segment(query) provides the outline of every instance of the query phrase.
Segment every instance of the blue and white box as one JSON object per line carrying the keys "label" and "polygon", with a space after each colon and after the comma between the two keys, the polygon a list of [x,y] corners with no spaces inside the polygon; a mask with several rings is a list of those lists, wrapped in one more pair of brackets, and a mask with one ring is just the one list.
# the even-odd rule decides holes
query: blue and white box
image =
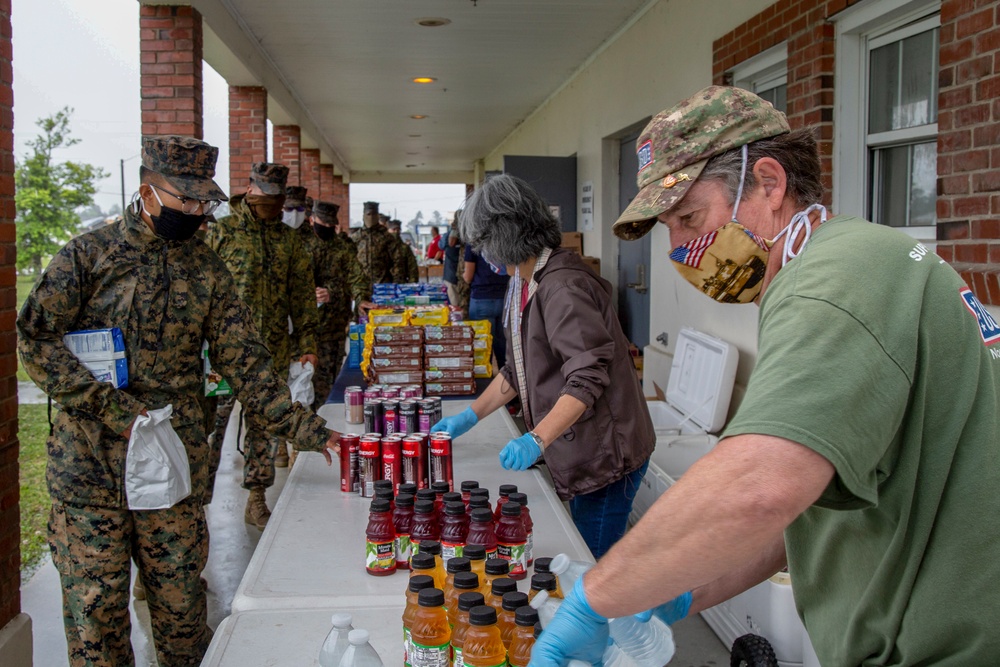
{"label": "blue and white box", "polygon": [[128,365],[125,353],[124,338],[119,328],[115,328],[77,331],[66,334],[63,340],[66,346],[94,376],[99,382],[107,382],[118,388],[128,387]]}

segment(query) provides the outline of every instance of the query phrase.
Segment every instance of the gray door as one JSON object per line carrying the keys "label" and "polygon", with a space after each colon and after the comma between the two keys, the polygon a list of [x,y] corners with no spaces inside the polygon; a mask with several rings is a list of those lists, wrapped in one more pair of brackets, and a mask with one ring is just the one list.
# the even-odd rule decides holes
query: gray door
{"label": "gray door", "polygon": [[577,168],[576,157],[524,156],[504,155],[504,173],[519,177],[529,183],[549,206],[558,207],[560,224],[562,232],[577,232]]}
{"label": "gray door", "polygon": [[[650,313],[649,275],[651,252],[651,233],[638,241],[619,241],[618,265],[619,317],[625,334],[640,350],[649,343]],[[638,133],[622,140],[620,146],[619,181],[619,213],[624,210],[637,194],[636,177],[638,166],[635,144]]]}

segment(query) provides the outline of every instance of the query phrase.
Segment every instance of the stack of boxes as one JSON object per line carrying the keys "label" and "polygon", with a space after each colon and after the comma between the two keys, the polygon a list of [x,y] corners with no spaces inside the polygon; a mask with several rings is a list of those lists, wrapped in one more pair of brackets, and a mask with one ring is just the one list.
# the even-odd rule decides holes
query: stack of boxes
{"label": "stack of boxes", "polygon": [[421,326],[374,326],[372,330],[370,347],[366,347],[366,357],[368,357],[368,376],[375,383],[387,385],[420,385],[422,381],[424,332]]}
{"label": "stack of boxes", "polygon": [[465,325],[448,325],[444,326],[424,326],[425,339],[424,348],[425,355],[423,376],[425,383],[424,393],[428,396],[474,394],[476,390],[475,379],[475,353],[474,349],[475,333],[473,327]]}
{"label": "stack of boxes", "polygon": [[494,375],[491,362],[492,356],[492,344],[491,325],[489,320],[479,320],[467,322],[474,330],[473,350],[474,348],[474,378],[490,378]]}

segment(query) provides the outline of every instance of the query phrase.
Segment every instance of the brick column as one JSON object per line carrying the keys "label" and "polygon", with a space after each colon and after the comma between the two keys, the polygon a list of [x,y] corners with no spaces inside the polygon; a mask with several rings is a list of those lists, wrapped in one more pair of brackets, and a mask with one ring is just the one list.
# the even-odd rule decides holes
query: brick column
{"label": "brick column", "polygon": [[240,192],[246,189],[252,164],[256,162],[265,162],[267,158],[267,92],[265,88],[256,86],[229,86],[229,134],[230,166],[230,192]]}
{"label": "brick column", "polygon": [[301,134],[300,127],[296,125],[275,125],[273,129],[273,156],[274,162],[285,165],[289,168],[288,179],[288,186],[300,185],[300,166]]}
{"label": "brick column", "polygon": [[321,186],[320,181],[320,153],[319,149],[301,149],[300,154],[300,185],[307,188],[309,195],[316,199],[320,197]]}
{"label": "brick column", "polygon": [[939,58],[937,224],[937,253],[953,265],[981,301],[994,306],[1000,305],[1000,26],[1000,1],[971,3],[966,0],[944,0],[942,4]]}
{"label": "brick column", "polygon": [[332,201],[340,206],[339,219],[342,224],[346,227],[349,223],[350,204],[349,189],[349,185],[344,183],[343,176],[338,176],[333,177],[333,190]]}
{"label": "brick column", "polygon": [[319,169],[319,176],[320,180],[319,189],[319,199],[326,201],[332,201],[334,196],[334,169],[332,164],[320,164]]}
{"label": "brick column", "polygon": [[198,11],[188,6],[140,5],[140,47],[141,131],[143,135],[174,134],[203,138],[202,33],[202,18]]}
{"label": "brick column", "polygon": [[19,477],[17,428],[16,337],[14,326],[16,314],[15,239],[12,61],[11,26],[11,0],[0,0],[0,630],[20,613],[20,560]]}

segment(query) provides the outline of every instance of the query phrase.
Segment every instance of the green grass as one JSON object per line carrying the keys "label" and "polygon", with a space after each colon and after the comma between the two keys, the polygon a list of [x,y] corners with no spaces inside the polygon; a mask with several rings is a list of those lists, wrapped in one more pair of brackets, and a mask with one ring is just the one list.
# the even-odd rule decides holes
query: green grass
{"label": "green grass", "polygon": [[47,551],[46,526],[51,502],[45,481],[46,453],[45,441],[48,433],[47,406],[22,404],[18,408],[20,450],[19,465],[20,469],[21,561],[22,581],[26,581],[36,569]]}

